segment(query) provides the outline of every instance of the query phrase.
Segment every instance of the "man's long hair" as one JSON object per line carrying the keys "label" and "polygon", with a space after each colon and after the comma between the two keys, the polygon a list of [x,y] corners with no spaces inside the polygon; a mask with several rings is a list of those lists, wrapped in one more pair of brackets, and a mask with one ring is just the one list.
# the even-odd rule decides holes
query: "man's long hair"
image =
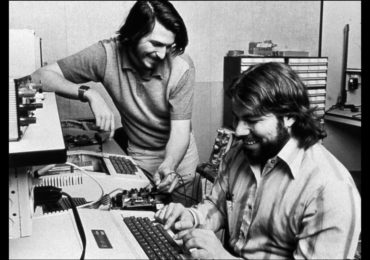
{"label": "man's long hair", "polygon": [[175,44],[172,53],[175,55],[181,54],[185,51],[188,41],[187,29],[181,17],[174,7],[169,1],[163,0],[144,1],[140,0],[134,4],[129,13],[123,26],[117,31],[118,35],[118,39],[121,44],[132,47],[136,46],[140,39],[148,34],[153,30],[156,20],[164,26],[168,30],[175,34]]}
{"label": "man's long hair", "polygon": [[314,114],[315,108],[310,108],[310,104],[307,92],[305,86],[297,74],[286,64],[274,62],[267,63],[262,63],[252,66],[246,71],[241,74],[229,87],[226,92],[233,102],[237,102],[243,105],[246,110],[251,112],[251,115],[258,116],[264,115],[272,113],[279,118],[286,116],[295,118],[295,122],[292,126],[292,136],[297,138],[300,147],[306,149],[327,135],[323,129]]}

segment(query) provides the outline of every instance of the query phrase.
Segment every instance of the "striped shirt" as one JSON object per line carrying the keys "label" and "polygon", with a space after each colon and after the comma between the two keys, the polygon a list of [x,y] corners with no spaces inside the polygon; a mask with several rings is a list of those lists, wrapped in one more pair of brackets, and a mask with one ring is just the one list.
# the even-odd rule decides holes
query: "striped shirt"
{"label": "striped shirt", "polygon": [[225,241],[226,245],[234,255],[248,259],[301,259],[343,259],[354,258],[361,227],[361,199],[351,175],[339,161],[319,143],[312,146],[306,150],[298,148],[296,139],[291,138],[276,157],[270,159],[263,168],[260,175],[253,172],[246,158],[241,143],[236,143],[225,156],[211,192],[204,199],[201,203],[192,209],[198,227],[207,228],[216,231],[222,228],[226,228],[228,236]]}

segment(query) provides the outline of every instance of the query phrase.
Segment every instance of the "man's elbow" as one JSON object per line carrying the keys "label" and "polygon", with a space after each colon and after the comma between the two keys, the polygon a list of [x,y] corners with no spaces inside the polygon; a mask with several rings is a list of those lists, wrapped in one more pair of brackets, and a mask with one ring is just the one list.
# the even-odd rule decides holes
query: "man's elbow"
{"label": "man's elbow", "polygon": [[44,69],[43,68],[39,68],[30,75],[33,83],[40,83],[42,82],[42,78],[44,73]]}
{"label": "man's elbow", "polygon": [[60,68],[57,63],[53,63],[53,64],[48,65],[40,68],[35,71],[31,74],[32,81],[36,83],[39,83],[46,79],[46,78],[58,76],[63,76],[62,72]]}

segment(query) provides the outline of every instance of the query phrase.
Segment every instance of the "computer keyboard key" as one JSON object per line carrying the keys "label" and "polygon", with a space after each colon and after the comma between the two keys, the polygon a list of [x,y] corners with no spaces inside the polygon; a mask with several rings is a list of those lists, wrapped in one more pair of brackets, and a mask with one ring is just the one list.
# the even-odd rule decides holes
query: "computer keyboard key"
{"label": "computer keyboard key", "polygon": [[155,225],[151,222],[149,218],[133,217],[127,217],[123,219],[127,226],[133,234],[140,245],[149,258],[150,259],[182,259],[181,254],[181,249],[175,242],[172,238],[163,228],[160,224]]}
{"label": "computer keyboard key", "polygon": [[113,166],[117,173],[122,174],[135,174],[138,170],[136,166],[134,165],[132,161],[124,157],[120,156],[109,156],[109,158]]}

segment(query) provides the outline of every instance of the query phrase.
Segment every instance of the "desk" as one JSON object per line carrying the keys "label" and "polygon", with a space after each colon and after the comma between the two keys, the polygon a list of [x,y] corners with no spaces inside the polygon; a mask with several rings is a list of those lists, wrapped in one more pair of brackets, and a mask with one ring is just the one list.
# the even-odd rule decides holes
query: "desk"
{"label": "desk", "polygon": [[339,109],[335,109],[328,112],[325,116],[325,129],[327,133],[327,137],[323,139],[323,144],[345,167],[350,171],[360,192],[361,190],[361,157],[362,159],[361,152],[362,143],[361,132],[361,118],[353,118],[352,115],[359,114],[362,112],[352,112],[348,109],[341,110]]}
{"label": "desk", "polygon": [[361,111],[357,112],[351,112],[350,109],[334,109],[327,112],[326,113],[324,118],[327,120],[341,123],[354,126],[361,127]]}

